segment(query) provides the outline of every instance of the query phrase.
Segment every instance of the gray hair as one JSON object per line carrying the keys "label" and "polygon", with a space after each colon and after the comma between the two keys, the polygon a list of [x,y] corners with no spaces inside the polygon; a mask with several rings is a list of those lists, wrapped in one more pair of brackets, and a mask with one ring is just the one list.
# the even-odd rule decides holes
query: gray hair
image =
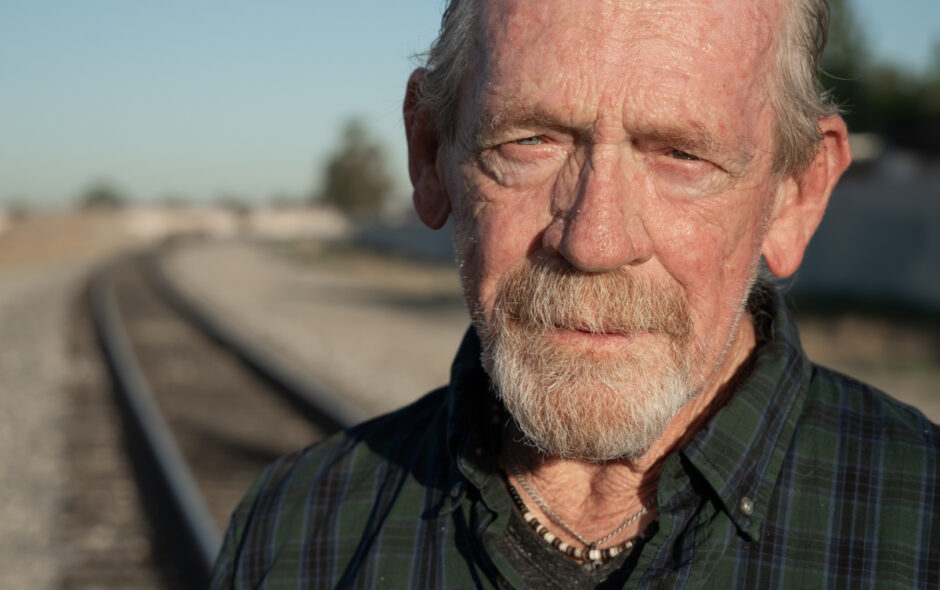
{"label": "gray hair", "polygon": [[[782,33],[777,40],[773,79],[770,83],[770,101],[776,115],[774,173],[780,177],[798,174],[805,170],[815,156],[822,138],[818,118],[837,114],[839,109],[820,85],[817,75],[821,55],[826,43],[829,18],[829,8],[826,0],[790,0],[786,6]],[[449,0],[443,15],[439,36],[423,56],[426,70],[419,87],[419,106],[431,114],[440,135],[451,140],[456,132],[457,109],[461,84],[481,46],[480,24],[481,0]]]}
{"label": "gray hair", "polygon": [[782,35],[778,38],[775,59],[775,74],[771,80],[770,98],[776,115],[776,130],[774,172],[780,177],[799,174],[804,171],[814,158],[822,138],[818,118],[839,114],[839,109],[828,92],[823,91],[818,76],[820,60],[827,41],[829,18],[829,7],[826,0],[792,0],[786,4]]}
{"label": "gray hair", "polygon": [[450,0],[443,14],[439,36],[423,56],[425,71],[419,86],[419,107],[431,114],[439,134],[451,140],[455,136],[458,103],[461,84],[482,43],[479,22],[482,2],[478,0]]}

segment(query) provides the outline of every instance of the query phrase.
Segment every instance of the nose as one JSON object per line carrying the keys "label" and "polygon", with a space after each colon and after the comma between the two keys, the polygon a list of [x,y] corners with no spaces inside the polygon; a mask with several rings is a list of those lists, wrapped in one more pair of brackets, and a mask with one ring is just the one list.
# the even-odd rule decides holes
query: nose
{"label": "nose", "polygon": [[578,269],[588,272],[604,272],[631,265],[638,265],[652,258],[652,244],[644,226],[643,211],[646,190],[642,181],[630,178],[620,165],[620,158],[615,154],[595,154],[589,159],[581,170],[572,198],[559,198],[571,202],[570,206],[560,209],[543,235],[543,245],[549,252],[561,256]]}

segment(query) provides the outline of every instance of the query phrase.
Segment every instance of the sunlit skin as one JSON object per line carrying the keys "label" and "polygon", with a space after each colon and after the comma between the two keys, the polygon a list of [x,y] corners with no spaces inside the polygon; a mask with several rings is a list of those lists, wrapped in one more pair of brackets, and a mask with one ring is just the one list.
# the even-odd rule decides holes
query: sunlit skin
{"label": "sunlit skin", "polygon": [[[511,269],[544,258],[559,257],[583,271],[599,273],[626,268],[663,285],[678,286],[687,299],[693,320],[694,386],[699,395],[676,415],[661,438],[641,460],[595,464],[535,455],[510,432],[504,448],[524,465],[535,488],[573,529],[590,539],[603,537],[653,496],[663,459],[725,403],[724,387],[750,356],[755,344],[754,327],[741,308],[761,252],[774,274],[793,273],[839,173],[848,163],[845,128],[838,116],[820,122],[826,141],[804,177],[779,179],[772,175],[774,116],[767,98],[769,72],[774,56],[773,32],[779,28],[782,9],[774,4],[727,0],[672,2],[526,0],[485,3],[486,50],[463,89],[454,141],[437,137],[425,118],[408,109],[414,97],[406,98],[406,115],[416,207],[423,220],[434,228],[452,214],[458,243],[465,253],[461,274],[469,306],[489,318],[502,280]],[[612,354],[626,346],[664,346],[659,334],[597,334],[560,328],[551,336],[558,346],[581,347]],[[656,516],[653,511],[606,545],[636,535]],[[530,503],[540,521],[565,540],[573,540]]]}

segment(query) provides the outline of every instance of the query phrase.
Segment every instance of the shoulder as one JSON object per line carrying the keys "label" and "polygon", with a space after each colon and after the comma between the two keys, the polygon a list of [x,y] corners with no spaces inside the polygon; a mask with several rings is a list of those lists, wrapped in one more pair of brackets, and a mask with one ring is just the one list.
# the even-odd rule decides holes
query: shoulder
{"label": "shoulder", "polygon": [[338,433],[310,447],[278,460],[261,474],[234,513],[215,569],[216,587],[228,587],[230,578],[251,580],[276,573],[278,566],[288,572],[302,555],[312,571],[333,572],[344,560],[349,561],[366,539],[375,538],[389,521],[401,522],[400,530],[410,530],[426,505],[442,500],[449,464],[446,460],[447,390],[440,389],[425,396],[409,406]]}
{"label": "shoulder", "polygon": [[931,422],[917,409],[899,401],[882,391],[851,377],[824,367],[812,364],[812,371],[801,423],[801,427],[814,429],[842,439],[854,439],[881,448],[904,448],[918,453],[922,458],[935,460],[940,447],[940,426]]}
{"label": "shoulder", "polygon": [[778,560],[780,575],[794,576],[808,586],[824,586],[826,580],[842,580],[849,584],[875,580],[886,587],[930,587],[938,574],[936,556],[940,546],[940,481],[938,457],[940,431],[921,412],[860,381],[834,371],[807,363],[809,370],[806,395],[769,502],[760,547],[751,553],[761,562]]}
{"label": "shoulder", "polygon": [[411,404],[393,412],[382,415],[335,434],[305,449],[284,457],[269,467],[261,476],[261,490],[269,490],[298,483],[309,484],[333,471],[340,470],[350,473],[373,470],[380,463],[394,462],[407,465],[417,453],[444,451],[441,447],[446,431],[446,389],[441,388],[426,395]]}
{"label": "shoulder", "polygon": [[397,473],[401,476],[415,468],[415,463],[427,462],[428,456],[446,454],[446,390],[442,388],[428,394],[410,405],[391,413],[380,416],[336,434],[303,450],[283,458],[269,467],[262,475],[244,502],[260,502],[264,497],[277,496],[280,504],[299,495],[308,505],[314,492],[319,502],[329,504],[352,501],[357,491],[361,489],[371,497],[374,491],[373,485],[366,485],[382,472]]}
{"label": "shoulder", "polygon": [[[835,513],[819,514],[819,523],[835,518],[831,525],[833,536],[846,543],[871,541],[877,537],[884,547],[908,546],[920,550],[938,550],[935,532],[940,526],[940,428],[917,410],[862,382],[829,369],[813,366],[806,398],[788,454],[785,470],[790,493],[814,498]],[[860,538],[853,536],[860,531],[867,531]]]}

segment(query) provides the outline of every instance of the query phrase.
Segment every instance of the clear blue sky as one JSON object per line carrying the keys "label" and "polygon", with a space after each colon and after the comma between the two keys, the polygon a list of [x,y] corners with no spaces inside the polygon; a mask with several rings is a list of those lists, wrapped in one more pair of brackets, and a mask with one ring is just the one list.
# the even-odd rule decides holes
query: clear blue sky
{"label": "clear blue sky", "polygon": [[[0,0],[0,204],[19,198],[34,203],[66,203],[95,180],[107,179],[135,198],[148,200],[176,194],[203,201],[225,194],[263,200],[276,195],[301,196],[310,193],[319,177],[319,162],[331,150],[345,119],[361,116],[391,151],[391,162],[404,194],[407,189],[400,108],[405,79],[413,66],[410,56],[426,47],[437,31],[442,0],[245,2],[239,1]],[[917,69],[926,68],[933,43],[940,39],[940,3],[936,0],[852,0],[875,57]]]}

